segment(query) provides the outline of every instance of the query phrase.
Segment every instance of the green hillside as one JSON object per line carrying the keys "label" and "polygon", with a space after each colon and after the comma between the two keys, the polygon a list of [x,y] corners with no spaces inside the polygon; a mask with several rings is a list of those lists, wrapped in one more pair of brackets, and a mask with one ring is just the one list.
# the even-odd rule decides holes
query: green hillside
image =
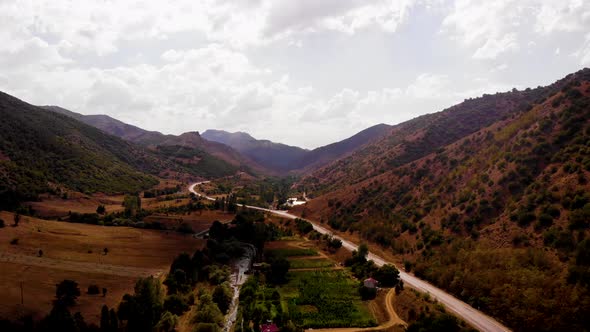
{"label": "green hillside", "polygon": [[137,191],[157,184],[157,179],[145,173],[156,174],[167,168],[168,162],[162,161],[146,151],[123,140],[110,135],[67,116],[43,110],[0,92],[0,169],[0,197],[3,207],[10,207],[15,201],[25,199],[35,199],[38,194],[45,192],[59,192],[61,187],[83,192],[103,192],[108,193]]}

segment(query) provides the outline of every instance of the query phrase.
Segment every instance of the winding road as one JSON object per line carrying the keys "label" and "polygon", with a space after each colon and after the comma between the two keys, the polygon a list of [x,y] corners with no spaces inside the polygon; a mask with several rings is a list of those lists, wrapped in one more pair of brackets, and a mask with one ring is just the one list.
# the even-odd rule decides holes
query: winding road
{"label": "winding road", "polygon": [[[446,309],[452,312],[478,330],[486,332],[503,332],[511,330],[494,319],[448,293],[421,279],[400,269],[400,277],[404,284],[421,292],[428,293],[433,298],[444,305]],[[301,218],[286,211],[267,209],[259,207],[246,205],[244,207],[267,212],[289,219]],[[393,264],[378,256],[373,253],[369,252],[368,259],[373,260],[378,267],[387,264]],[[188,191],[209,200],[215,200],[215,199],[199,193],[194,189],[198,185],[208,183],[211,181],[204,181],[191,184]],[[358,249],[358,245],[335,235],[333,237],[341,240],[343,247],[351,251]],[[311,223],[316,231],[323,234],[333,234],[330,230],[310,220],[305,219]],[[244,205],[238,204],[240,207]]]}

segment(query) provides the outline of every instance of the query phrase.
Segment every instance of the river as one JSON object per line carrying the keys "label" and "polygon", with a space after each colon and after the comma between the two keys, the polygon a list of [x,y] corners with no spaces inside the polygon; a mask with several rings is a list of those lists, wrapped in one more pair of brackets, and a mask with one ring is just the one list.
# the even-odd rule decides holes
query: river
{"label": "river", "polygon": [[246,272],[251,268],[251,265],[256,254],[256,248],[250,244],[243,243],[242,245],[244,249],[244,255],[233,262],[233,271],[230,277],[230,281],[233,292],[232,302],[224,324],[223,332],[230,332],[236,321],[238,309],[238,302],[241,285],[245,283],[249,276]]}

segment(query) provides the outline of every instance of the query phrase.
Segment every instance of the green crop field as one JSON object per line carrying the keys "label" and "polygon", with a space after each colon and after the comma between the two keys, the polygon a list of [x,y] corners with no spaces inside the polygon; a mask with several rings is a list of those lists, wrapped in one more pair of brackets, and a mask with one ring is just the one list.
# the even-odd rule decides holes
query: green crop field
{"label": "green crop field", "polygon": [[266,251],[272,254],[272,255],[285,257],[308,256],[317,256],[318,254],[316,250],[309,248],[280,248],[276,249],[271,249]]}
{"label": "green crop field", "polygon": [[361,300],[358,289],[358,282],[353,279],[348,272],[341,270],[332,271],[324,270],[322,271],[291,271],[288,275],[288,283],[279,287],[283,308],[288,310],[291,317],[297,325],[303,328],[348,327],[365,327],[377,325],[365,304]]}

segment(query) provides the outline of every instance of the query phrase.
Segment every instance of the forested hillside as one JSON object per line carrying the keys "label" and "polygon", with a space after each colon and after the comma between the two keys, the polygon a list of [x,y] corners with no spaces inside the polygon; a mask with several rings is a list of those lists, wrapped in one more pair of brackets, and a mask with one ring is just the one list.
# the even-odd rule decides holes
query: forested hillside
{"label": "forested hillside", "polygon": [[259,164],[279,174],[283,174],[294,171],[294,172],[301,173],[319,168],[358,149],[364,145],[377,139],[385,135],[391,130],[391,126],[384,124],[379,124],[368,128],[346,139],[324,146],[312,150],[308,150],[293,146],[272,142],[268,140],[258,140],[246,133],[240,132],[232,133],[220,130],[208,130],[203,133],[203,137],[208,140],[222,143],[230,146]]}
{"label": "forested hillside", "polygon": [[[55,106],[42,106],[43,109],[69,116],[101,130],[107,133],[137,144],[152,150],[158,150],[161,156],[183,163],[191,170],[203,176],[223,176],[232,174],[239,169],[263,173],[267,171],[262,167],[239,153],[227,145],[203,139],[198,132],[189,132],[178,135],[165,135],[156,131],[149,131],[123,122],[106,115],[85,115],[77,113]],[[175,151],[173,147],[180,147],[183,152],[181,154],[186,156],[186,150],[192,150],[191,155],[188,160],[184,160],[178,155],[170,154],[166,155],[162,153]],[[194,157],[202,158],[207,162],[197,167]],[[209,167],[211,162],[221,167]]]}
{"label": "forested hillside", "polygon": [[546,88],[511,92],[470,100],[440,113],[426,116],[397,126],[389,137],[325,168],[307,179],[303,185],[324,194],[309,203],[304,213],[338,230],[352,232],[393,252],[408,269],[504,322],[517,331],[586,331],[590,325],[590,242],[588,229],[590,221],[590,71],[586,69],[569,76]]}
{"label": "forested hillside", "polygon": [[51,112],[44,111],[1,92],[0,97],[0,180],[0,192],[3,207],[9,207],[15,200],[34,199],[42,192],[60,192],[60,187],[83,192],[130,192],[149,187],[157,183],[157,179],[145,173],[157,174],[169,166],[167,162],[159,159],[140,148],[69,117]]}
{"label": "forested hillside", "polygon": [[479,98],[469,99],[459,104],[437,113],[424,115],[403,123],[393,126],[389,133],[377,140],[360,148],[349,156],[338,160],[306,176],[300,183],[310,190],[319,193],[328,192],[349,184],[357,183],[413,161],[417,160],[477,131],[527,108],[532,103],[558,90],[563,83],[559,82],[554,85],[521,91],[514,90],[510,92],[498,93],[491,95],[486,94]]}

